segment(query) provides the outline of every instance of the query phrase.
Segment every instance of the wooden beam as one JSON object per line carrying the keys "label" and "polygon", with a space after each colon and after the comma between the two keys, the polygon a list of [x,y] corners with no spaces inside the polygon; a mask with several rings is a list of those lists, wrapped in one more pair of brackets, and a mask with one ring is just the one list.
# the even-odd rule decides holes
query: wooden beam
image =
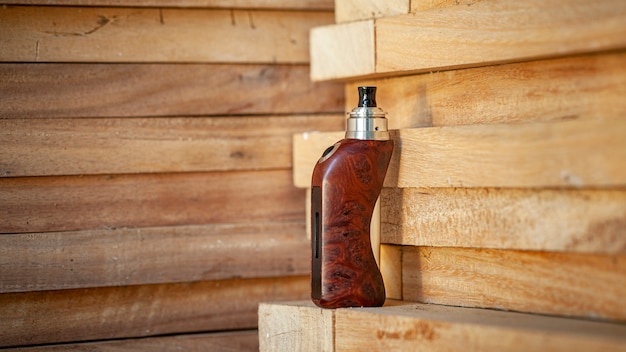
{"label": "wooden beam", "polygon": [[0,151],[0,176],[34,176],[141,173],[279,169],[292,168],[292,137],[294,133],[310,130],[329,131],[343,128],[343,116],[337,115],[305,115],[256,117],[168,118],[28,119],[0,119],[0,143],[3,147]]}
{"label": "wooden beam", "polygon": [[388,0],[384,1],[376,0],[363,0],[359,1],[355,0],[335,0],[335,22],[340,23],[350,22],[397,15],[409,13],[410,3],[412,1],[406,0]]}
{"label": "wooden beam", "polygon": [[240,331],[196,334],[190,334],[132,339],[65,344],[20,348],[9,348],[5,351],[12,352],[62,352],[66,351],[79,352],[87,352],[102,351],[113,352],[134,351],[151,352],[156,350],[165,352],[186,351],[217,351],[230,352],[249,351],[247,352],[259,351],[258,334],[258,330],[244,330]]}
{"label": "wooden beam", "polygon": [[[396,145],[384,186],[405,188],[416,187],[566,187],[570,188],[599,187],[621,187],[626,185],[626,133],[626,123],[619,115],[614,118],[577,119],[521,124],[498,124],[404,129],[391,133]],[[313,167],[324,149],[329,146],[328,141],[343,139],[343,131],[309,135],[294,146],[294,183],[299,187],[309,187]]]}
{"label": "wooden beam", "polygon": [[626,279],[626,255],[599,255],[564,253],[439,247],[420,247],[404,246],[403,251],[403,300],[459,306],[501,309],[535,313],[605,320],[626,321],[626,307],[623,303],[626,288],[623,284]]}
{"label": "wooden beam", "polygon": [[261,352],[285,351],[316,352],[334,352],[334,318],[335,310],[318,308],[309,300],[305,301],[272,303],[260,303],[259,308],[259,347]]}
{"label": "wooden beam", "polygon": [[588,351],[592,350],[613,351],[621,351],[626,341],[626,329],[623,325],[517,313],[422,304],[411,304],[405,301],[403,305],[371,309],[364,308],[340,309],[335,312],[335,351],[362,351],[366,350],[389,351],[414,350],[418,345],[420,350],[433,351],[459,351],[464,350],[487,351],[518,351],[539,350],[562,351]]}
{"label": "wooden beam", "polygon": [[0,42],[3,48],[0,54],[0,61],[7,62],[192,62],[213,63],[280,63],[301,64],[309,62],[309,29],[333,23],[332,12],[294,11],[289,12],[200,9],[102,7],[68,7],[6,6],[0,9]]}
{"label": "wooden beam", "polygon": [[622,83],[626,75],[626,51],[568,57],[563,58],[442,72],[437,72],[392,78],[361,81],[346,84],[346,105],[344,110],[349,111],[358,105],[357,87],[361,85],[378,86],[377,97],[378,105],[388,112],[389,128],[396,129],[429,126],[446,126],[450,125],[546,121],[568,118],[600,118],[606,116],[626,116],[626,86]]}
{"label": "wooden beam", "polygon": [[150,336],[197,331],[221,331],[233,329],[256,329],[258,322],[257,309],[259,302],[279,300],[301,300],[307,298],[309,291],[309,276],[291,277],[239,280],[209,281],[190,283],[151,285],[1,294],[0,299],[0,331],[0,347],[17,346]]}
{"label": "wooden beam", "polygon": [[343,111],[343,86],[338,84],[312,84],[309,79],[309,67],[305,65],[253,65],[153,64],[1,64],[0,69],[0,92],[4,98],[0,108],[0,114],[3,118],[98,117],[217,116],[227,115],[333,113]]}
{"label": "wooden beam", "polygon": [[304,191],[291,187],[291,170],[268,171],[165,174],[113,175],[64,177],[20,178],[0,178],[0,194],[2,198],[2,220],[0,224],[0,232],[10,233],[64,231],[127,227],[142,227],[226,223],[247,223],[265,221],[304,221]]}
{"label": "wooden beam", "polygon": [[434,9],[438,9],[457,6],[471,6],[478,2],[483,0],[410,0],[410,8],[409,12],[412,13]]}
{"label": "wooden beam", "polygon": [[626,254],[626,238],[623,234],[626,223],[626,190],[490,189],[444,188],[419,189],[414,188],[385,188],[381,196],[382,225],[381,242],[399,245],[512,249],[585,253]]}
{"label": "wooden beam", "polygon": [[17,5],[44,5],[67,6],[104,6],[127,7],[192,7],[215,8],[269,9],[279,9],[283,10],[288,9],[315,10],[333,10],[334,4],[332,0],[135,0],[131,1],[125,0],[4,0],[3,3]]}
{"label": "wooden beam", "polygon": [[[384,76],[482,66],[617,49],[626,48],[626,4],[609,0],[591,2],[583,0],[565,1],[547,1],[535,0],[522,2],[496,1],[481,1],[468,6],[456,6],[439,9],[358,22],[314,28],[311,37],[311,77],[315,80],[350,80],[373,76]],[[355,54],[340,60],[334,55],[326,53],[329,48],[350,48],[350,51],[336,51],[337,55]],[[375,45],[370,41],[354,39],[356,33],[375,38]],[[360,65],[358,71],[352,66],[361,61],[368,63],[367,67]],[[369,30],[365,31],[362,27],[366,23]]]}
{"label": "wooden beam", "polygon": [[85,231],[19,234],[7,234],[0,236],[0,265],[2,269],[0,292],[16,292],[162,283],[244,278],[308,275],[310,268],[309,258],[300,254],[309,252],[310,243],[305,236],[304,222],[277,222],[227,225],[223,224],[174,227],[102,229]]}
{"label": "wooden beam", "polygon": [[375,43],[374,20],[367,20],[358,22],[341,24],[312,28],[310,34],[310,55],[311,67],[310,76],[313,81],[327,80],[327,79],[366,75],[375,71]]}

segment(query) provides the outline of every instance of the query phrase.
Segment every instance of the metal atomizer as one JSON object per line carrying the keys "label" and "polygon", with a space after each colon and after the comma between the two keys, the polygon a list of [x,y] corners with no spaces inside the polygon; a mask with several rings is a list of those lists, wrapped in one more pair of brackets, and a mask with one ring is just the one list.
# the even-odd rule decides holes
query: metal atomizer
{"label": "metal atomizer", "polygon": [[385,300],[385,289],[381,274],[375,259],[370,240],[370,226],[375,205],[381,191],[393,149],[393,142],[390,138],[384,111],[376,106],[376,87],[359,87],[359,105],[349,113],[345,138],[325,150],[314,169],[312,179],[311,202],[311,237],[312,247],[311,298],[316,305],[325,308],[382,306]]}

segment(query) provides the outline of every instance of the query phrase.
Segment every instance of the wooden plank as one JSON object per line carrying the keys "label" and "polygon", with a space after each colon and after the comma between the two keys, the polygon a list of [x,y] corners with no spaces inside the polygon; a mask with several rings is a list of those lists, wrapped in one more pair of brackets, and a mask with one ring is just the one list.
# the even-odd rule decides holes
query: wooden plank
{"label": "wooden plank", "polygon": [[286,222],[224,225],[220,224],[175,227],[102,229],[86,231],[18,234],[0,236],[0,266],[2,270],[0,292],[15,292],[178,282],[183,282],[224,279],[307,275],[311,269],[308,257],[300,255],[309,251],[310,243],[305,236],[304,222]]}
{"label": "wooden plank", "polygon": [[313,81],[327,80],[327,79],[366,75],[375,71],[375,43],[374,20],[367,20],[358,22],[339,24],[312,28],[310,32],[310,76]]}
{"label": "wooden plank", "polygon": [[333,0],[135,0],[131,1],[125,0],[4,0],[3,3],[17,5],[45,5],[68,6],[102,6],[145,7],[185,7],[228,8],[259,9],[291,9],[314,10],[333,10],[334,4]]}
{"label": "wooden plank", "polygon": [[337,310],[335,314],[335,351],[399,351],[420,349],[426,351],[537,351],[541,350],[558,351],[623,351],[626,340],[626,329],[624,325],[509,312],[422,304],[407,304],[373,309],[358,308]]}
{"label": "wooden plank", "polygon": [[385,244],[381,244],[380,249],[381,260],[380,263],[380,270],[383,277],[387,299],[402,299],[402,251],[400,246]]}
{"label": "wooden plank", "polygon": [[271,303],[260,303],[259,308],[259,350],[263,352],[284,351],[315,352],[334,352],[334,315],[336,310],[324,309],[315,306],[310,300],[306,301]]}
{"label": "wooden plank", "polygon": [[157,350],[164,352],[189,351],[220,351],[229,352],[248,351],[250,352],[259,350],[258,336],[258,330],[241,330],[243,331],[212,333],[176,335],[171,336],[130,339],[54,345],[19,348],[10,348],[5,351],[14,352],[64,352],[62,351],[107,352],[138,351],[152,352]]}
{"label": "wooden plank", "polygon": [[[623,187],[626,183],[626,131],[626,122],[620,117],[591,119],[569,119],[558,121],[516,124],[500,124],[417,128],[392,131],[395,147],[384,186],[405,188],[418,187],[564,187],[572,188],[591,187]],[[313,168],[322,151],[329,146],[328,141],[344,138],[342,131],[317,134],[310,134],[298,144],[294,144],[294,183],[299,187],[308,187]]]}
{"label": "wooden plank", "polygon": [[626,238],[623,233],[626,226],[626,192],[621,190],[474,189],[454,188],[425,189],[407,188],[403,189],[385,188],[381,196],[382,208],[382,242],[402,245],[536,250],[584,253],[626,254]]}
{"label": "wooden plank", "polygon": [[606,116],[626,116],[626,87],[623,83],[626,76],[626,51],[618,51],[609,53],[567,57],[563,58],[442,72],[437,72],[392,78],[361,81],[346,84],[346,111],[350,111],[358,102],[357,87],[361,85],[377,86],[377,104],[388,112],[389,128],[396,129],[416,127],[513,122],[546,121],[567,118],[598,118]]}
{"label": "wooden plank", "polygon": [[161,64],[4,64],[0,66],[0,95],[2,99],[0,114],[3,118],[96,117],[197,116],[203,115],[218,116],[238,114],[294,114],[343,112],[343,86],[338,84],[312,84],[309,79],[309,67],[305,65],[239,65]]}
{"label": "wooden plank", "polygon": [[313,11],[257,11],[200,9],[146,8],[6,6],[0,9],[0,45],[4,48],[0,53],[0,62],[172,62],[235,63],[309,63],[309,28],[333,23],[332,13]]}
{"label": "wooden plank", "polygon": [[342,115],[332,115],[306,115],[257,117],[169,118],[31,119],[0,119],[0,143],[3,147],[0,151],[0,176],[35,176],[171,172],[246,170],[292,168],[292,134],[308,130],[327,131],[341,129],[344,123]]}
{"label": "wooden plank", "polygon": [[115,175],[66,177],[21,178],[0,179],[0,233],[43,232],[129,227],[139,227],[231,223],[245,223],[265,221],[304,221],[304,191],[291,187],[291,170],[275,170],[273,171],[163,174]]}
{"label": "wooden plank", "polygon": [[438,9],[457,6],[471,6],[478,2],[483,0],[410,0],[410,8],[409,12],[412,13],[428,10],[434,9]]}
{"label": "wooden plank", "polygon": [[17,346],[150,336],[198,331],[221,331],[233,329],[256,329],[258,322],[257,309],[259,302],[278,300],[291,300],[306,299],[309,291],[309,276],[294,276],[296,277],[210,281],[187,283],[67,290],[20,293],[9,293],[0,295],[0,330],[0,346]]}
{"label": "wooden plank", "polygon": [[605,320],[626,321],[626,307],[623,303],[623,298],[626,293],[626,255],[601,255],[503,250],[438,247],[418,247],[404,246],[403,251],[403,300],[459,306],[489,308]]}
{"label": "wooden plank", "polygon": [[335,22],[340,23],[350,22],[403,14],[409,13],[409,9],[411,1],[407,0],[388,0],[384,1],[376,0],[335,0]]}
{"label": "wooden plank", "polygon": [[[535,0],[522,2],[496,1],[481,1],[468,6],[457,6],[440,9],[365,21],[371,30],[364,33],[368,37],[376,37],[375,46],[371,41],[353,40],[354,33],[363,26],[362,22],[320,27],[311,32],[311,71],[313,80],[352,79],[373,76],[385,76],[480,66],[618,49],[626,48],[626,3],[609,0],[590,2],[583,0],[565,1],[547,1]],[[350,51],[361,54],[351,56],[349,60],[337,60],[334,55],[326,53],[328,48],[350,47]],[[352,66],[357,58],[369,63],[375,59],[374,65],[362,66],[356,71]],[[347,53],[338,51],[341,56]]]}

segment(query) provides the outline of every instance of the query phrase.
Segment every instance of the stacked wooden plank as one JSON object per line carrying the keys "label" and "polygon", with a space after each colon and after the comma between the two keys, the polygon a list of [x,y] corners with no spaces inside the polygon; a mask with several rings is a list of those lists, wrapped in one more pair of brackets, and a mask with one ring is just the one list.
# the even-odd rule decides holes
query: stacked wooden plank
{"label": "stacked wooden plank", "polygon": [[308,130],[333,131],[343,126],[343,86],[309,81],[309,28],[333,23],[332,4],[326,0],[298,1],[120,1],[110,0],[29,1],[7,1],[0,11],[0,286],[0,347],[37,346],[37,350],[162,350],[182,348],[204,350],[257,350],[257,303],[263,301],[302,299],[308,295],[308,268],[304,210],[305,192],[292,186],[292,134]]}
{"label": "stacked wooden plank", "polygon": [[[612,1],[527,1],[522,3],[499,0],[435,2],[423,1],[337,1],[337,24],[312,30],[312,78],[346,82],[346,110],[356,106],[358,85],[377,85],[379,106],[386,109],[396,146],[381,198],[381,260],[389,298],[400,299],[402,308],[339,310],[331,313],[332,328],[316,326],[331,341],[323,350],[387,350],[423,348],[433,350],[473,349],[478,350],[554,349],[573,350],[621,350],[625,346],[626,242],[626,102],[623,98],[626,79],[626,5]],[[326,146],[343,137],[342,132],[294,136],[295,184],[307,188],[313,165]],[[282,343],[280,327],[260,323],[261,350]],[[276,308],[294,312],[293,306],[300,308],[300,319],[321,314],[317,308],[296,303]],[[298,343],[308,338],[293,328],[285,343]],[[275,322],[272,305],[262,306],[262,317]],[[510,311],[489,312],[475,307]],[[424,306],[410,302],[437,304]]]}

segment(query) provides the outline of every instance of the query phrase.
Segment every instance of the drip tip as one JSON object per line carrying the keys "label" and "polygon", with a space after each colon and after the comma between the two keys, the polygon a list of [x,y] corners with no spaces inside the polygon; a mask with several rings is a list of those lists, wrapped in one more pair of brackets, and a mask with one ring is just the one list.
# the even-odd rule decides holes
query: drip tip
{"label": "drip tip", "polygon": [[377,107],[376,100],[376,87],[370,86],[362,86],[358,88],[359,96],[359,100],[358,107]]}

